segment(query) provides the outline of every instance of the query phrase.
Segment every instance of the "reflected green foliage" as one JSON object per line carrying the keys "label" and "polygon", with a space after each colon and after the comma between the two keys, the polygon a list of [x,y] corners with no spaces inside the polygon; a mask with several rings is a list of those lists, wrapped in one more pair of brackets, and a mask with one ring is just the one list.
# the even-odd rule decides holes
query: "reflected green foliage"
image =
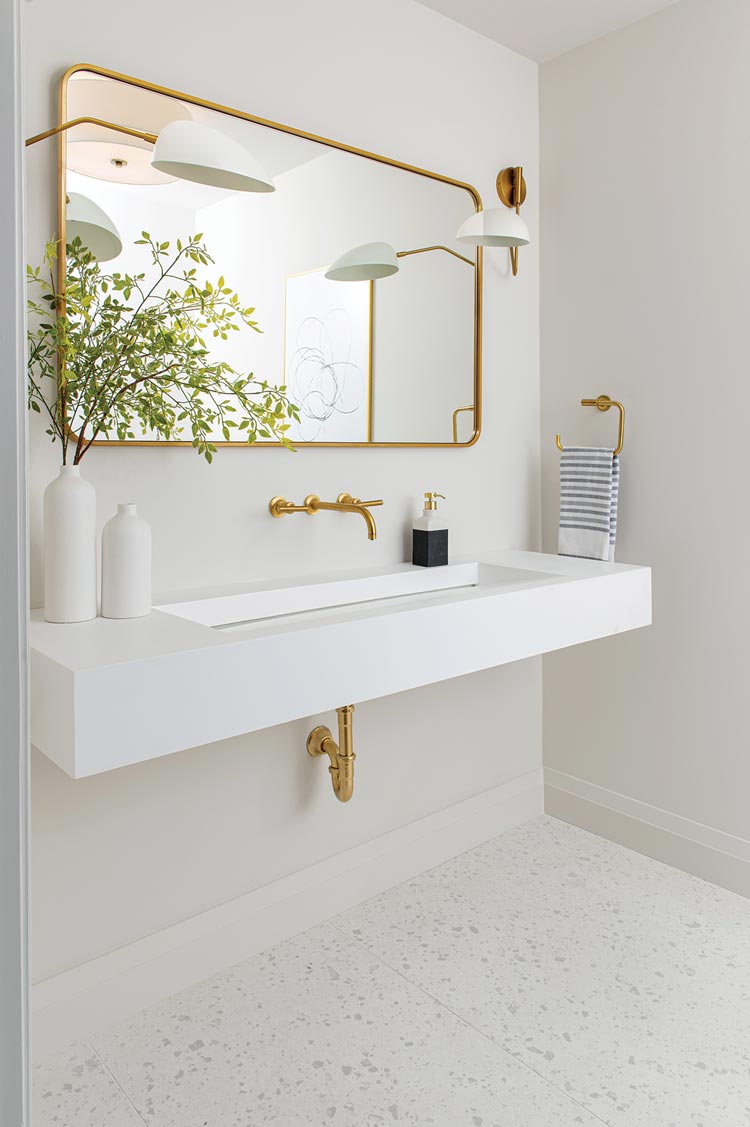
{"label": "reflected green foliage", "polygon": [[29,300],[28,400],[30,409],[45,416],[51,438],[62,443],[63,462],[79,463],[95,439],[135,439],[144,430],[163,440],[188,440],[210,464],[215,453],[214,435],[251,444],[260,439],[276,440],[291,448],[285,432],[300,413],[283,388],[240,372],[210,354],[206,341],[210,337],[226,340],[236,331],[260,332],[252,313],[220,276],[217,281],[199,280],[198,271],[213,263],[200,234],[174,244],[157,241],[145,232],[136,245],[143,246],[151,261],[150,270],[137,274],[107,273],[78,238],[68,246],[65,292],[60,294],[55,281],[58,243],[47,244],[44,267],[26,267],[32,295]]}

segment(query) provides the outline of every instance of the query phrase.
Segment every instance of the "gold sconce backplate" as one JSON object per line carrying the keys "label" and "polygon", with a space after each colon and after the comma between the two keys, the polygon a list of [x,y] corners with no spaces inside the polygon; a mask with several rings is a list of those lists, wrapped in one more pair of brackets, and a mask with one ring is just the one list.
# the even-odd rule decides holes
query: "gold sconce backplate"
{"label": "gold sconce backplate", "polygon": [[521,175],[521,183],[520,198],[517,202],[514,197],[515,173],[515,168],[505,168],[499,172],[496,181],[496,187],[499,198],[504,205],[510,208],[521,205],[526,201],[527,189],[525,178]]}

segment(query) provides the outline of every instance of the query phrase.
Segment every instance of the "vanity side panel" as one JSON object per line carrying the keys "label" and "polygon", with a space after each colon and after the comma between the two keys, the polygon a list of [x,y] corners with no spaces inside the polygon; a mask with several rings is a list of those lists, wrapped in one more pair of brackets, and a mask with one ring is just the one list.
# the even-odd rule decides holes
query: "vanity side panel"
{"label": "vanity side panel", "polygon": [[75,686],[74,673],[32,647],[30,654],[30,693],[31,697],[30,730],[31,743],[71,777],[77,778],[75,756],[76,738],[74,718],[75,714]]}

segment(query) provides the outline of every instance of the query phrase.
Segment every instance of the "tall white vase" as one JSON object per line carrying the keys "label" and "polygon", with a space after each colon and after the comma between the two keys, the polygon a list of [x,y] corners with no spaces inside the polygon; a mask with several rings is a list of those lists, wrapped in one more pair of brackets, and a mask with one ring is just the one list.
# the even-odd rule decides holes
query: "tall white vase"
{"label": "tall white vase", "polygon": [[50,483],[44,492],[44,612],[46,621],[60,623],[80,622],[95,618],[97,613],[96,536],[96,496],[94,488],[81,475],[77,465],[62,465],[57,478]]}
{"label": "tall white vase", "polygon": [[102,616],[106,618],[123,619],[142,617],[151,612],[151,534],[149,525],[137,514],[135,503],[118,504],[117,513],[104,527],[102,537]]}

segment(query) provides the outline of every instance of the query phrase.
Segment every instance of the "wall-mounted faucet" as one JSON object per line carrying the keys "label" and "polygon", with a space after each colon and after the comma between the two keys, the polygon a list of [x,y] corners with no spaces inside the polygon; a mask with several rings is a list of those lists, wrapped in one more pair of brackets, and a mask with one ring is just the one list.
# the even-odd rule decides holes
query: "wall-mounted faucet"
{"label": "wall-mounted faucet", "polygon": [[274,517],[303,512],[313,516],[321,510],[340,512],[351,512],[360,514],[366,522],[369,540],[375,540],[377,535],[375,521],[370,508],[384,504],[382,499],[363,501],[345,492],[338,494],[336,502],[324,502],[316,495],[308,495],[302,505],[298,506],[279,496],[273,497],[269,503],[269,511]]}

